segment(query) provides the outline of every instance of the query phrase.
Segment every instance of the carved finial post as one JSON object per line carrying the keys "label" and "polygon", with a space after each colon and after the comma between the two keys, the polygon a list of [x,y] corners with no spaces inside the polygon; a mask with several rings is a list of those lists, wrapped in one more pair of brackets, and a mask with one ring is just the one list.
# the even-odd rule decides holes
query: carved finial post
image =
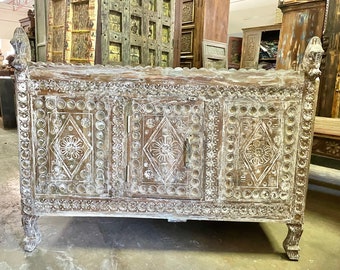
{"label": "carved finial post", "polygon": [[12,61],[12,65],[16,70],[20,71],[24,70],[27,66],[27,62],[31,61],[31,53],[29,40],[26,33],[22,27],[19,27],[15,29],[13,37],[10,42],[14,49],[16,54],[16,56],[13,62]]}
{"label": "carved finial post", "polygon": [[296,186],[300,191],[300,196],[297,192],[297,199],[302,202],[299,207],[295,207],[293,220],[287,223],[288,233],[286,238],[283,243],[283,246],[290,260],[299,260],[299,243],[303,229],[303,221],[305,202],[298,197],[305,197],[306,195],[308,184],[308,177],[309,161],[306,162],[306,157],[310,156],[312,141],[313,138],[310,131],[313,130],[314,120],[319,84],[319,77],[321,74],[320,68],[322,57],[324,51],[322,47],[320,37],[313,37],[310,41],[307,46],[301,66],[305,74],[305,87],[302,99],[302,104],[306,104],[302,108],[301,132],[299,136],[300,144],[305,146],[298,149],[297,164],[305,164],[305,166],[300,166],[299,171],[296,177]]}
{"label": "carved finial post", "polygon": [[307,76],[312,80],[314,80],[321,75],[320,67],[322,58],[322,56],[324,52],[320,38],[315,36],[309,42],[305,51],[304,57],[302,63],[302,67],[305,72],[306,76]]}
{"label": "carved finial post", "polygon": [[32,251],[38,244],[41,240],[41,236],[37,224],[38,216],[35,215],[34,210],[34,203],[33,194],[29,188],[34,178],[27,168],[32,167],[32,160],[28,157],[32,156],[32,146],[30,140],[30,131],[27,131],[30,124],[30,118],[26,115],[30,115],[28,91],[27,79],[28,75],[28,62],[31,61],[31,56],[29,40],[23,28],[19,27],[15,30],[12,40],[10,41],[17,55],[11,65],[16,69],[15,75],[16,95],[17,108],[21,108],[17,110],[19,145],[20,152],[19,153],[20,180],[22,199],[22,224],[25,232],[24,245],[24,249],[27,251]]}

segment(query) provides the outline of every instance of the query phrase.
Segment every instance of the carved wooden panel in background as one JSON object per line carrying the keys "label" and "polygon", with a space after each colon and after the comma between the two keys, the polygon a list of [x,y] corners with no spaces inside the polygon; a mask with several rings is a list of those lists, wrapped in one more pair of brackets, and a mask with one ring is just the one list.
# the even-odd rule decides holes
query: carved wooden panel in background
{"label": "carved wooden panel in background", "polygon": [[64,62],[65,52],[64,53],[65,45],[65,36],[66,30],[65,32],[66,14],[66,0],[51,0],[49,4],[49,20],[48,18],[49,24],[48,41],[47,48],[48,52],[47,56],[47,60],[54,62]]}
{"label": "carved wooden panel in background", "polygon": [[195,58],[197,58],[197,53],[194,47],[194,40],[197,34],[197,26],[198,28],[197,21],[195,25],[195,16],[197,11],[196,4],[195,0],[184,0],[182,3],[181,25],[182,29],[181,34],[181,40],[180,45],[181,43],[180,62],[180,67],[186,67],[190,68],[194,66]]}
{"label": "carved wooden panel in background", "polygon": [[257,68],[259,56],[259,49],[261,37],[261,32],[259,31],[257,32],[244,32],[242,50],[241,67],[244,68]]}
{"label": "carved wooden panel in background", "polygon": [[49,27],[48,36],[49,40],[48,47],[48,60],[54,62],[81,63],[87,63],[94,64],[96,39],[97,13],[97,0],[73,0],[69,1],[61,0],[50,0],[49,5]]}
{"label": "carved wooden panel in background", "polygon": [[138,65],[163,66],[163,67],[172,66],[173,58],[173,43],[175,11],[175,0],[166,0],[158,1],[152,0],[150,1],[102,1],[102,11],[101,15],[102,25],[102,62],[105,64]]}

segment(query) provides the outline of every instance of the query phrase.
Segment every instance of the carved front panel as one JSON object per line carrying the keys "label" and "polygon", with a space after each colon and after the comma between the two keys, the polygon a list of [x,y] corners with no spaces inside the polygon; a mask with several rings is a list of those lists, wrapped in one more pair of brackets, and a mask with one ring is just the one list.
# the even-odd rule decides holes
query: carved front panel
{"label": "carved front panel", "polygon": [[204,109],[203,102],[199,101],[191,101],[168,99],[162,100],[158,99],[153,101],[149,100],[133,100],[129,128],[129,160],[129,175],[128,179],[130,191],[133,196],[191,199],[201,199],[203,195],[202,182],[204,172],[203,169],[203,115]]}
{"label": "carved front panel", "polygon": [[33,121],[34,155],[36,180],[35,185],[37,195],[82,196],[107,196],[109,192],[108,177],[109,143],[109,139],[108,135],[109,129],[107,105],[102,101],[93,98],[58,96],[49,95],[47,96],[39,95],[32,98],[32,105],[35,112]]}
{"label": "carved front panel", "polygon": [[73,1],[72,6],[72,14],[73,12],[72,21],[72,32],[71,49],[71,53],[70,62],[88,62],[91,52],[92,44],[91,37],[91,33],[90,31],[92,22],[89,17],[89,1],[81,2],[77,2]]}
{"label": "carved front panel", "polygon": [[234,102],[226,101],[224,107],[223,150],[221,171],[220,194],[220,199],[231,201],[248,201],[259,202],[264,201],[287,202],[292,198],[292,194],[294,182],[294,169],[296,158],[294,154],[298,141],[299,121],[300,109],[297,103],[293,102],[281,102],[277,101],[257,102]]}

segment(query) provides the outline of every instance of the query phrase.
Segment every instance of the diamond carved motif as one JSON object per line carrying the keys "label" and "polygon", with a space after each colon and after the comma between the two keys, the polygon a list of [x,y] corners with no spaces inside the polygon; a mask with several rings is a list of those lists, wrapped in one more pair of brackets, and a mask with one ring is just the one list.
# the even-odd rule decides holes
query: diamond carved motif
{"label": "diamond carved motif", "polygon": [[254,130],[249,137],[242,146],[241,150],[242,156],[246,166],[249,170],[252,179],[255,186],[259,187],[268,174],[272,169],[278,156],[278,149],[276,145],[271,137],[269,133],[268,128],[264,122],[259,122],[256,126]]}
{"label": "diamond carved motif", "polygon": [[63,168],[70,178],[73,179],[75,175],[83,164],[84,160],[88,157],[91,152],[92,147],[82,132],[72,116],[70,114],[58,133],[55,137],[51,143],[50,148],[56,157],[60,162]]}
{"label": "diamond carved motif", "polygon": [[150,137],[148,141],[147,141],[143,150],[150,162],[155,171],[162,177],[160,179],[164,184],[173,182],[173,177],[172,177],[174,170],[177,166],[178,162],[182,159],[183,153],[183,142],[168,118],[164,117],[158,126]]}

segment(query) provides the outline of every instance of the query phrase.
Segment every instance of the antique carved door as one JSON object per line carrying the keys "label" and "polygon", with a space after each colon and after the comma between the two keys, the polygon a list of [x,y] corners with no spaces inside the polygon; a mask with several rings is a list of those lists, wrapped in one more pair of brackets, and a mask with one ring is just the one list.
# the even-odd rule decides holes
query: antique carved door
{"label": "antique carved door", "polygon": [[182,0],[181,21],[181,32],[180,65],[182,67],[186,67],[190,68],[195,67],[199,68],[202,67],[202,59],[201,55],[202,47],[202,33],[204,17],[203,15],[203,1],[191,0]]}
{"label": "antique carved door", "polygon": [[96,35],[97,19],[97,0],[72,0],[68,1],[64,0],[49,0],[49,10],[48,51],[47,60],[54,62],[81,63],[87,63],[94,64],[95,56]]}
{"label": "antique carved door", "polygon": [[164,98],[156,98],[152,99],[133,99],[129,115],[128,144],[128,189],[131,196],[138,197],[161,198],[192,199],[202,199],[204,194],[203,185],[204,165],[203,167],[204,151],[203,143],[204,137],[203,129],[204,107],[204,103],[199,100],[188,101],[184,99]]}
{"label": "antique carved door", "polygon": [[139,0],[119,1],[110,0],[108,1],[102,1],[101,11],[102,29],[102,38],[101,42],[102,60],[102,64],[137,65],[161,66],[165,67],[172,66],[173,58],[173,46],[174,24],[175,9],[174,0],[157,0],[143,1]]}
{"label": "antique carved door", "polygon": [[66,5],[66,1],[62,0],[49,0],[49,17],[48,21],[49,25],[48,36],[47,51],[48,49],[47,56],[47,60],[53,62],[58,62],[62,63],[65,59],[65,53],[64,49],[65,45],[65,37],[66,9],[67,11]]}

